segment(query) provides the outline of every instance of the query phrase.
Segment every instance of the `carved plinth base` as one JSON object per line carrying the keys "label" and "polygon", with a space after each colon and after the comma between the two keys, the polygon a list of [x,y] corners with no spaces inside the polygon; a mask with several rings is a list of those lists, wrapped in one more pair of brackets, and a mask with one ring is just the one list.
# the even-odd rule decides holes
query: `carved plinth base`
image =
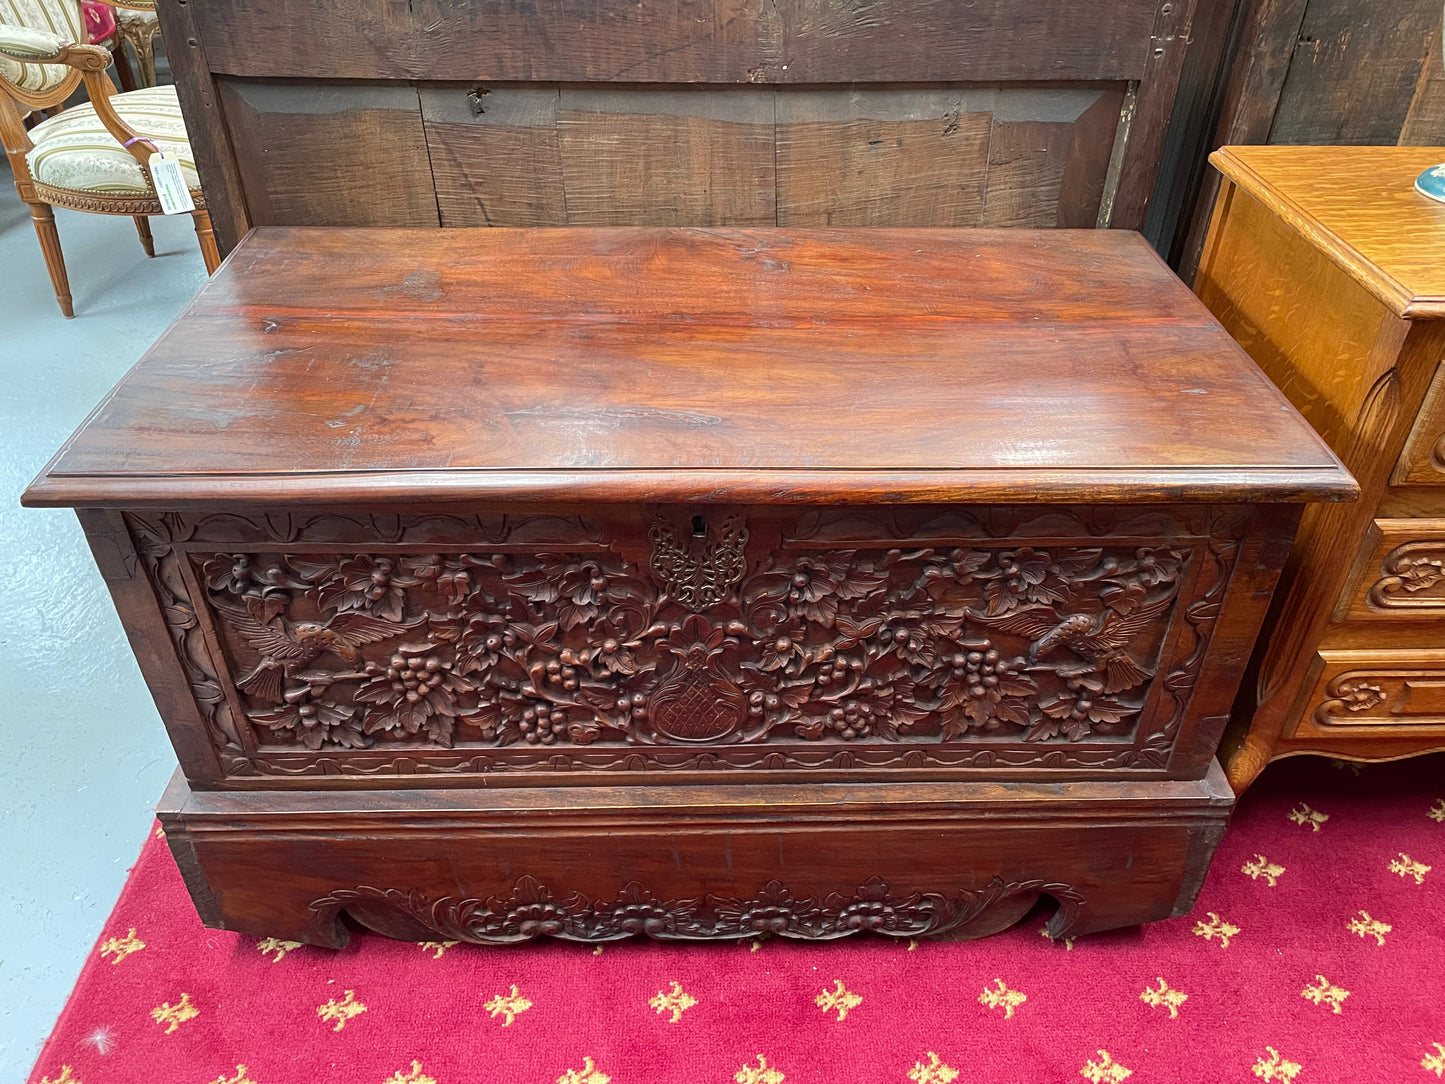
{"label": "carved plinth base", "polygon": [[1179,915],[1190,909],[1232,808],[1232,795],[1216,763],[1203,781],[1113,783],[929,783],[513,789],[493,791],[197,792],[177,775],[158,811],[197,908],[206,925],[340,948],[348,938],[344,919],[400,939],[512,943],[548,936],[583,942],[612,941],[640,934],[668,940],[740,939],[767,934],[818,940],[869,932],[901,937],[979,938],[1011,926],[1043,896],[1059,905],[1049,927],[1054,936],[1072,936]]}

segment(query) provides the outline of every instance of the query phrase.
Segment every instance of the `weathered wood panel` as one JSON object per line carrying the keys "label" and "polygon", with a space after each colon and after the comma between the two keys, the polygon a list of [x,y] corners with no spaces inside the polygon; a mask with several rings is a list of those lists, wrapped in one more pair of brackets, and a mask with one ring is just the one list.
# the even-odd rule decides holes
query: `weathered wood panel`
{"label": "weathered wood panel", "polygon": [[[1123,91],[1014,89],[1000,92],[988,155],[988,184],[982,224],[996,226],[1050,227],[1062,225],[1092,226],[1097,215]],[[1071,167],[1076,191],[1065,191],[1065,179]],[[1069,221],[1063,221],[1065,204]]]}
{"label": "weathered wood panel", "polygon": [[992,115],[1000,93],[994,88],[916,88],[834,89],[781,90],[777,96],[777,144],[778,224],[800,226],[970,226],[978,224],[983,209]]}
{"label": "weathered wood panel", "polygon": [[1441,17],[1440,0],[1391,0],[1387,3],[1363,3],[1359,0],[1310,0],[1269,137],[1269,143],[1346,144],[1396,144],[1425,64],[1426,44]]}
{"label": "weathered wood panel", "polygon": [[206,197],[207,207],[222,254],[250,227],[239,169],[215,81],[194,18],[194,10],[188,2],[159,4],[157,9],[168,58],[187,125],[195,161]]}
{"label": "weathered wood panel", "polygon": [[[1240,0],[1246,3],[1219,94],[1219,113],[1209,145],[1292,144],[1368,144],[1445,145],[1445,77],[1440,63],[1440,10],[1438,0],[1393,0],[1387,5],[1364,0]],[[1218,175],[1208,172],[1177,231],[1171,257],[1185,280],[1193,279],[1219,187]]]}
{"label": "weathered wood panel", "polygon": [[983,222],[987,226],[1044,227],[1053,226],[1057,211],[1057,193],[1061,188],[1071,134],[1066,125],[1025,121],[997,125],[990,144],[988,163],[990,185]]}
{"label": "weathered wood panel", "polygon": [[219,83],[222,102],[228,118],[251,225],[314,225],[437,226],[439,222],[417,90],[405,85],[319,85],[255,83],[225,79]]}
{"label": "weathered wood panel", "polygon": [[1128,135],[1119,164],[1117,189],[1106,193],[1098,224],[1128,229],[1143,229],[1165,148],[1166,135],[1175,107],[1186,53],[1189,48],[1197,0],[1167,0],[1159,5],[1150,33],[1147,67],[1139,79]]}
{"label": "weathered wood panel", "polygon": [[1105,189],[1112,150],[1116,139],[1125,92],[1122,86],[1103,90],[1096,102],[1085,110],[1073,125],[1071,146],[1059,193],[1057,226],[1061,228],[1090,228],[1095,226]]}
{"label": "weathered wood panel", "polygon": [[1399,146],[1445,144],[1445,64],[1442,60],[1442,28],[1439,24],[1426,45],[1425,61],[1398,140]]}
{"label": "weathered wood panel", "polygon": [[456,84],[420,88],[422,107],[442,225],[795,225],[975,226],[981,224],[1088,227],[1095,224],[1118,122],[1123,85],[1023,88],[960,86],[786,88],[714,86],[677,88],[539,84],[491,84],[470,99],[477,88]]}
{"label": "weathered wood panel", "polygon": [[422,87],[419,92],[442,226],[546,226],[566,223],[565,197],[557,128],[559,89],[555,84],[505,84],[490,86],[480,98],[481,113],[474,113],[464,85]]}
{"label": "weathered wood panel", "polygon": [[543,6],[527,0],[410,0],[356,0],[344,4],[275,0],[232,0],[194,5],[213,71],[234,75],[355,79],[767,83],[823,83],[966,79],[983,82],[1018,80],[1124,80],[1141,78],[1152,55],[1150,37],[1157,0],[1079,0],[1066,4],[1025,4],[1012,0],[750,0],[639,0],[628,4],[565,0]]}
{"label": "weathered wood panel", "polygon": [[556,125],[569,225],[774,225],[776,192],[773,139],[774,95],[769,88],[600,88],[563,85],[560,92]]}

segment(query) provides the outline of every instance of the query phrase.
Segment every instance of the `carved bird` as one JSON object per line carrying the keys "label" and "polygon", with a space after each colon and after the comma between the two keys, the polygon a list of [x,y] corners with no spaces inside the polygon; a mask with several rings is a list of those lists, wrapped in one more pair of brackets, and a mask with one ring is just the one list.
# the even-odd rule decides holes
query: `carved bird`
{"label": "carved bird", "polygon": [[1032,639],[1028,657],[1032,662],[1060,646],[1065,646],[1090,663],[1094,670],[1104,675],[1103,692],[1111,694],[1132,688],[1146,681],[1150,674],[1137,665],[1127,652],[1128,643],[1156,618],[1167,611],[1173,601],[1173,595],[1140,606],[1124,617],[1110,609],[1097,618],[1082,613],[1062,618],[1051,608],[1037,608],[996,617],[970,614],[983,624]]}
{"label": "carved bird", "polygon": [[248,612],[226,607],[221,609],[231,625],[261,656],[259,663],[236,683],[237,687],[257,697],[277,701],[282,699],[283,677],[306,667],[324,652],[330,651],[348,663],[360,662],[359,646],[389,639],[405,631],[409,626],[357,612],[342,613],[326,622],[310,621],[289,622],[282,618],[267,622],[258,621]]}

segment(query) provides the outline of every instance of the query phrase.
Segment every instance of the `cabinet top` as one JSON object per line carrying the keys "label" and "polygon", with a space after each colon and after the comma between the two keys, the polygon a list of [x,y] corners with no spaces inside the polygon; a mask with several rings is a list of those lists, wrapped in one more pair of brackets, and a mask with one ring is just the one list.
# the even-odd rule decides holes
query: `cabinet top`
{"label": "cabinet top", "polygon": [[1445,205],[1417,193],[1413,183],[1423,170],[1445,162],[1445,147],[1285,146],[1226,146],[1211,156],[1211,162],[1229,179],[1284,220],[1397,314],[1411,318],[1445,318]]}
{"label": "cabinet top", "polygon": [[27,490],[25,504],[88,506],[343,505],[442,501],[929,502],[1294,501],[1349,498],[1355,483],[1321,440],[1139,236],[1115,231],[679,229],[670,228],[411,230],[270,228],[253,231]]}

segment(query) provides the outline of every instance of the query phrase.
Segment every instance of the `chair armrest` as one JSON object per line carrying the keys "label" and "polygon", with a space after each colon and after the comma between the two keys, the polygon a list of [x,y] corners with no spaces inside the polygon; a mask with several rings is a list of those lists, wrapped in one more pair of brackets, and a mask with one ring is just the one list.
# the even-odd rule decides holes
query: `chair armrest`
{"label": "chair armrest", "polygon": [[148,171],[148,160],[155,149],[148,141],[140,141],[136,133],[116,112],[110,101],[114,88],[104,73],[111,61],[111,53],[101,46],[68,42],[59,36],[9,24],[0,23],[0,53],[27,62],[62,64],[79,70],[84,80],[89,98],[98,118],[107,131]]}
{"label": "chair armrest", "polygon": [[11,24],[0,23],[0,54],[23,62],[64,64],[82,71],[103,72],[111,60],[109,51],[99,46],[69,42],[57,35]]}
{"label": "chair armrest", "polygon": [[0,53],[14,59],[30,62],[52,62],[64,51],[69,43],[55,34],[22,26],[0,22]]}

